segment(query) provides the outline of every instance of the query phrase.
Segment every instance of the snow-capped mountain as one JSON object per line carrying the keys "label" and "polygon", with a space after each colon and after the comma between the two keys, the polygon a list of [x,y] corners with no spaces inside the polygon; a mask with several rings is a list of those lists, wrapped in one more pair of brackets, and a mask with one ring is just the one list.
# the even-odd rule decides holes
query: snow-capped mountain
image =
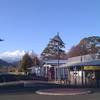
{"label": "snow-capped mountain", "polygon": [[[21,50],[23,51],[19,50],[14,50],[16,51],[8,51],[0,53],[0,59],[4,60],[4,61],[12,63],[12,62],[19,61],[23,56],[26,52],[27,51]],[[30,54],[33,52],[31,51],[27,52]]]}

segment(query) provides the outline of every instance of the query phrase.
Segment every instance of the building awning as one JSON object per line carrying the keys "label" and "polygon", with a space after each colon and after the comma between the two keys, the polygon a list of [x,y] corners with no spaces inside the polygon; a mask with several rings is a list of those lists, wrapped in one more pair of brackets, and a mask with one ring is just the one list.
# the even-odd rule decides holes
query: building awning
{"label": "building awning", "polygon": [[71,67],[75,67],[88,66],[100,66],[100,60],[92,60],[94,61],[89,61],[85,62],[87,61],[83,62],[77,62],[69,63],[69,62],[60,66],[61,67],[69,67],[67,68]]}
{"label": "building awning", "polygon": [[84,66],[84,70],[100,70],[100,66]]}
{"label": "building awning", "polygon": [[94,61],[82,62],[70,65],[71,66],[100,66],[100,60],[92,60]]}

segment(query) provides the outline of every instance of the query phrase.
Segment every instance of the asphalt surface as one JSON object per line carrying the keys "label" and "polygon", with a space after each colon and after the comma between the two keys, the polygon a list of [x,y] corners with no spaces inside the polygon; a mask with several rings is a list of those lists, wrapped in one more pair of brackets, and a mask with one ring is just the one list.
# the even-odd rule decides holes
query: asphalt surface
{"label": "asphalt surface", "polygon": [[98,92],[95,93],[86,95],[82,95],[68,96],[53,96],[39,95],[32,93],[16,93],[6,94],[0,95],[0,100],[100,100],[100,93],[96,93]]}
{"label": "asphalt surface", "polygon": [[92,94],[83,95],[79,95],[67,96],[69,95],[65,96],[67,95],[61,96],[54,96],[50,95],[52,96],[48,95],[50,96],[46,95],[43,95],[35,94],[35,91],[43,89],[53,88],[57,87],[55,88],[62,88],[62,86],[52,84],[37,82],[29,84],[32,86],[30,87],[24,87],[24,85],[20,84],[22,85],[10,86],[4,87],[0,87],[0,100],[57,100],[55,99],[60,100],[100,100],[100,89],[98,88],[90,89],[94,91],[93,92]]}

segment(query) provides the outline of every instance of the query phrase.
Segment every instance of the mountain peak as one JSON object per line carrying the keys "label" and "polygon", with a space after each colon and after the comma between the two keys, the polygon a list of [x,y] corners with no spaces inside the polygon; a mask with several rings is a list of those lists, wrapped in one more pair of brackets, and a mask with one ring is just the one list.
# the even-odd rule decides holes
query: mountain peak
{"label": "mountain peak", "polygon": [[[0,53],[0,59],[2,59],[3,60],[11,63],[12,62],[19,61],[23,56],[26,52],[25,50],[17,50],[13,51],[8,51]],[[30,51],[27,53],[31,54],[34,52]]]}

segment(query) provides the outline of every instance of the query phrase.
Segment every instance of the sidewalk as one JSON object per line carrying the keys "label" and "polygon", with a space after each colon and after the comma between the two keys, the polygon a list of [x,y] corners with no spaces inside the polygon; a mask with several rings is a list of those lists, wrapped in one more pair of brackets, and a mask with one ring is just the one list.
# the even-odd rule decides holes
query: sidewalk
{"label": "sidewalk", "polygon": [[0,83],[0,87],[5,86],[16,85],[23,84],[23,81],[16,81],[12,82],[4,82]]}

